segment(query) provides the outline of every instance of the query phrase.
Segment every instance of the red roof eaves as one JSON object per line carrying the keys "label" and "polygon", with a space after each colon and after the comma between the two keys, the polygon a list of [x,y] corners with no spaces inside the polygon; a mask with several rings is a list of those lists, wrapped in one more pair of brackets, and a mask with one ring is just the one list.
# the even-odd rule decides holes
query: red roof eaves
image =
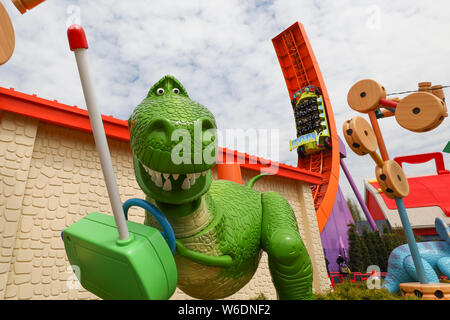
{"label": "red roof eaves", "polygon": [[308,182],[312,184],[321,184],[323,177],[321,174],[312,172],[296,167],[274,161],[269,160],[233,150],[225,148],[219,148],[219,152],[218,163],[225,163],[229,162],[234,163],[239,163],[241,167],[250,170],[272,174],[294,180]]}

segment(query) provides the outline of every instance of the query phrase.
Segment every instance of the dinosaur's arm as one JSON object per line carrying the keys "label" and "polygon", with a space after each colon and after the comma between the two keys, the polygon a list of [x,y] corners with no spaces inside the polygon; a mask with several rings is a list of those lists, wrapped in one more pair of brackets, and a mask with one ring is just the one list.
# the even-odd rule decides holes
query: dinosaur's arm
{"label": "dinosaur's arm", "polygon": [[176,240],[176,249],[179,255],[189,259],[200,264],[209,266],[218,267],[227,267],[231,266],[233,262],[232,257],[228,255],[216,256],[212,256],[208,255],[188,249],[183,244],[180,240]]}
{"label": "dinosaur's arm", "polygon": [[299,233],[294,213],[288,201],[279,194],[275,192],[269,192],[262,195],[262,204],[263,212],[261,234],[261,240],[263,248],[268,254],[269,266],[275,288],[280,299],[285,300],[291,300],[296,299],[309,300],[314,299],[312,290],[313,276],[313,270],[311,261],[306,248]]}

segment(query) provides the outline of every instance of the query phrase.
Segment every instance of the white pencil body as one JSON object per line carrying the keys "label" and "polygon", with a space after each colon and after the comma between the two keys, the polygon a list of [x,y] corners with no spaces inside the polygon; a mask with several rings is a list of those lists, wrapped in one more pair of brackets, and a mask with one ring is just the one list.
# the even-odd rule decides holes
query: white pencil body
{"label": "white pencil body", "polygon": [[97,103],[88,61],[87,56],[87,49],[82,48],[74,50],[74,51],[87,107],[95,141],[96,147],[98,152],[103,173],[115,220],[118,230],[120,239],[124,240],[129,238],[129,234],[116,181],[106,137],[103,124]]}

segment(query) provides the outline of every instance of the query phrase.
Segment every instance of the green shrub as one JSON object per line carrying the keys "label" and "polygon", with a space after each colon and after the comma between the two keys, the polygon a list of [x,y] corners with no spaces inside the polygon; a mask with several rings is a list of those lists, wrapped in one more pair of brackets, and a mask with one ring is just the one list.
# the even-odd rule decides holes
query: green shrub
{"label": "green shrub", "polygon": [[371,289],[373,290],[367,288],[366,282],[358,282],[354,283],[347,281],[341,284],[337,284],[334,290],[329,292],[325,294],[316,294],[315,297],[316,300],[420,300],[417,298],[406,298],[401,296],[401,294],[391,294],[386,288],[380,289]]}

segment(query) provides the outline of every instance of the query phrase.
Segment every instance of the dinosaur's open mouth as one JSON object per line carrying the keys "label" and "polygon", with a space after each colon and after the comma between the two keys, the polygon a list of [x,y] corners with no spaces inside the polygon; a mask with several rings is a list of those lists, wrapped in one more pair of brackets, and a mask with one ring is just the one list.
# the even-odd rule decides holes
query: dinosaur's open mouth
{"label": "dinosaur's open mouth", "polygon": [[168,191],[169,192],[173,190],[175,186],[179,186],[183,190],[189,190],[202,176],[206,176],[209,170],[197,173],[177,174],[159,172],[148,167],[141,162],[140,163],[147,173],[154,185],[160,188],[164,191]]}
{"label": "dinosaur's open mouth", "polygon": [[170,204],[183,204],[194,200],[201,196],[208,190],[212,180],[210,169],[214,165],[208,166],[202,166],[203,171],[186,173],[178,173],[164,172],[166,169],[161,169],[151,168],[135,156],[133,156],[134,162],[135,172],[138,184],[147,196],[159,202]]}

